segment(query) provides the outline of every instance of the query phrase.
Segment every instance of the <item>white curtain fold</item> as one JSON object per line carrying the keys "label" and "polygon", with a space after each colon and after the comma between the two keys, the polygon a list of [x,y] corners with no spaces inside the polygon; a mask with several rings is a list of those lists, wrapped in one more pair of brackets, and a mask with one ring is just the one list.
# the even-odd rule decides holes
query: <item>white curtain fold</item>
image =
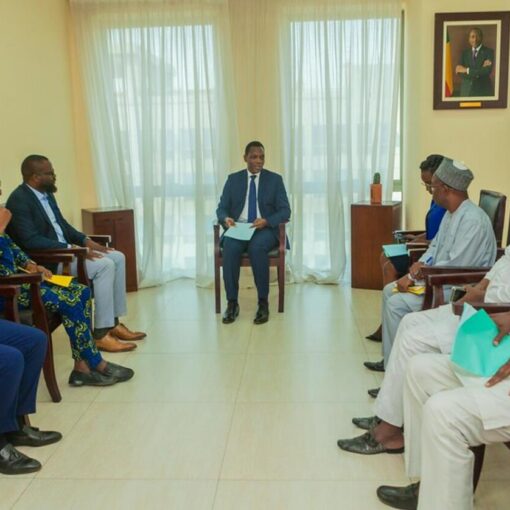
{"label": "white curtain fold", "polygon": [[219,0],[164,1],[142,0],[71,0],[77,45],[82,66],[90,124],[99,200],[102,206],[122,206],[134,208],[136,221],[137,253],[141,286],[155,285],[181,276],[196,277],[199,284],[209,284],[212,271],[212,219],[223,181],[232,164],[231,153],[238,148],[236,118],[233,104],[227,3]]}
{"label": "white curtain fold", "polygon": [[323,1],[311,2],[300,0],[280,3],[280,66],[285,165],[293,213],[290,228],[293,245],[289,259],[294,280],[333,283],[349,276],[347,261],[350,250],[350,203],[368,199],[369,185],[375,172],[380,172],[385,199],[391,199],[396,155],[400,68],[401,4],[399,0]]}

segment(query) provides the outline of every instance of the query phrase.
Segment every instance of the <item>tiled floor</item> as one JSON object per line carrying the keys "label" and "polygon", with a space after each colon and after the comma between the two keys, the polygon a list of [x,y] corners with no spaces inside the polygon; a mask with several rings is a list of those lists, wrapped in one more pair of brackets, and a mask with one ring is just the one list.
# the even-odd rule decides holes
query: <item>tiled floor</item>
{"label": "tiled floor", "polygon": [[[43,382],[40,386],[38,414],[32,419],[34,425],[63,431],[64,441],[46,448],[24,450],[43,462],[43,470],[34,476],[10,478],[0,476],[0,508],[21,510],[116,509],[252,510],[323,509],[367,510],[388,508],[378,502],[374,491],[380,483],[407,484],[401,456],[381,455],[366,458],[342,452],[336,447],[336,439],[360,433],[350,422],[353,416],[370,414],[372,401],[365,390],[377,386],[381,377],[362,368],[362,360],[380,358],[380,345],[362,339],[378,324],[380,292],[360,291],[341,286],[288,285],[285,314],[275,313],[276,289],[272,289],[271,322],[258,327],[251,323],[255,309],[254,289],[242,291],[240,320],[231,325],[221,325],[221,317],[213,314],[213,290],[196,288],[192,281],[182,280],[157,288],[147,289],[129,295],[130,316],[126,323],[149,334],[134,353],[107,356],[136,370],[133,381],[102,389],[68,387],[66,383],[71,365],[67,341],[62,331],[55,336],[56,361],[63,398],[61,404],[51,404]],[[510,452],[500,446],[489,449],[477,498],[477,510],[507,509],[510,495]]]}

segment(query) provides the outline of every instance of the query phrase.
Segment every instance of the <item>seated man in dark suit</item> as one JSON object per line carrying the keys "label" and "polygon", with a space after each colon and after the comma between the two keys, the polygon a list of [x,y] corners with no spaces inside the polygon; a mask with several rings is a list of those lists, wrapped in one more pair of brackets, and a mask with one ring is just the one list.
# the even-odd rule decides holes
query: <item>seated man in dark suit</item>
{"label": "seated man in dark suit", "polygon": [[223,276],[228,304],[222,320],[225,324],[234,322],[239,313],[238,294],[241,257],[244,252],[248,252],[258,294],[258,308],[254,321],[256,325],[267,322],[269,315],[268,303],[269,285],[269,252],[278,245],[278,227],[280,223],[289,221],[291,211],[283,181],[280,175],[263,168],[265,158],[264,147],[259,141],[252,141],[245,148],[244,159],[247,164],[247,169],[230,174],[225,184],[217,210],[217,219],[226,228],[235,226],[236,222],[251,222],[255,231],[250,241],[243,241],[227,237],[222,238],[223,254]]}
{"label": "seated man in dark suit", "polygon": [[37,447],[51,444],[58,441],[63,437],[59,432],[41,431],[24,423],[24,415],[35,413],[36,395],[40,373],[44,362],[47,346],[47,338],[41,330],[0,319],[0,473],[14,475],[34,472],[41,469],[40,462],[27,456],[16,449],[15,446],[28,446]]}
{"label": "seated man in dark suit", "polygon": [[[64,248],[75,245],[89,248],[86,264],[88,275],[93,284],[95,301],[94,314],[94,339],[99,350],[110,352],[129,351],[137,347],[133,342],[123,343],[118,339],[130,341],[139,340],[145,337],[144,333],[131,331],[119,321],[119,317],[126,314],[125,257],[121,252],[103,246],[95,242],[69,224],[64,218],[57,204],[54,194],[57,190],[55,173],[51,163],[45,156],[29,155],[22,163],[21,168],[23,183],[12,192],[7,201],[6,206],[12,213],[12,218],[7,231],[16,244],[25,251]],[[76,262],[71,269],[76,275]]]}

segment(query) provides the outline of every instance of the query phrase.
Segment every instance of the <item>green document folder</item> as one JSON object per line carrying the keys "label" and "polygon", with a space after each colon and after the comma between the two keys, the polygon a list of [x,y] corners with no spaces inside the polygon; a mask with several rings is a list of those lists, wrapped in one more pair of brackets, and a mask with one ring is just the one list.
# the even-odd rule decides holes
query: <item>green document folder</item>
{"label": "green document folder", "polygon": [[408,255],[408,251],[406,247],[406,244],[391,244],[387,245],[382,246],[384,254],[387,258],[397,257],[400,256],[406,256]]}
{"label": "green document folder", "polygon": [[235,226],[227,229],[224,236],[243,241],[249,241],[255,232],[255,228],[253,228],[251,223],[245,223],[237,222]]}
{"label": "green document folder", "polygon": [[492,343],[498,332],[498,327],[484,310],[475,311],[469,304],[465,304],[463,313],[456,336],[451,356],[451,361],[463,369],[473,374],[483,377],[490,377],[496,373],[500,367],[510,359],[510,338],[507,334],[497,347]]}

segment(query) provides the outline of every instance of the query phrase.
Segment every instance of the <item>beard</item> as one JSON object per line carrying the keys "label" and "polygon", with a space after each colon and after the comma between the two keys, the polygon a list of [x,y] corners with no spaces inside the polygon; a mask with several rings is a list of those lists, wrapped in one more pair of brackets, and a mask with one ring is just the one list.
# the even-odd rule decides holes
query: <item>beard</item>
{"label": "beard", "polygon": [[56,193],[58,189],[54,183],[52,183],[44,185],[42,191],[48,193]]}

